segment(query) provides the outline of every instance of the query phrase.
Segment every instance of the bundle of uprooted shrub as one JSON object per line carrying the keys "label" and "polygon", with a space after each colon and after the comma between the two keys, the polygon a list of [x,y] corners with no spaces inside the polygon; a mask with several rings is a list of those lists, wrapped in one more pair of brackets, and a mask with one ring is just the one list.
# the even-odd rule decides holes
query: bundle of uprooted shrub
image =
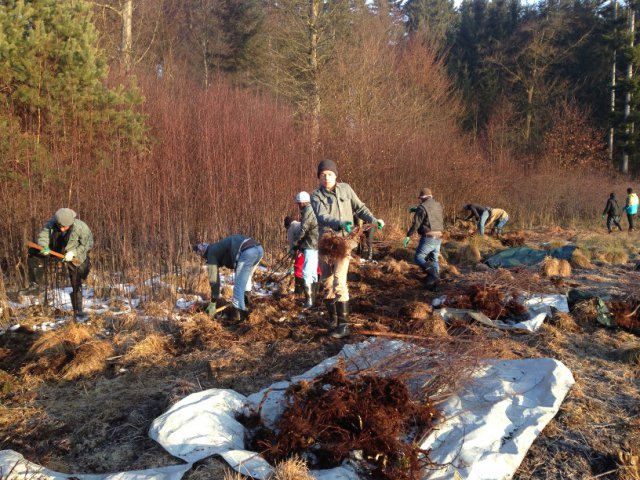
{"label": "bundle of uprooted shrub", "polygon": [[273,463],[295,456],[305,458],[311,468],[330,468],[338,466],[354,451],[361,451],[363,461],[359,465],[369,478],[385,480],[416,480],[421,478],[421,470],[427,465],[433,465],[428,458],[428,452],[417,447],[419,440],[430,430],[438,412],[430,401],[422,402],[412,400],[407,387],[400,378],[366,375],[350,377],[341,364],[311,382],[302,382],[291,387],[286,393],[287,406],[273,431],[260,423],[258,413],[243,420],[249,431],[247,440],[251,448],[262,453],[265,458]]}
{"label": "bundle of uprooted shrub", "polygon": [[638,300],[623,301],[619,300],[609,302],[608,307],[615,320],[615,324],[619,327],[640,333],[640,301]]}
{"label": "bundle of uprooted shrub", "polygon": [[357,246],[359,238],[364,234],[362,229],[358,227],[353,229],[349,235],[343,236],[338,232],[330,230],[324,233],[320,239],[318,247],[320,256],[330,263],[345,258],[350,255],[350,252]]}
{"label": "bundle of uprooted shrub", "polygon": [[526,308],[518,297],[506,295],[499,288],[490,286],[471,285],[453,295],[448,294],[443,306],[454,308],[476,310],[481,312],[491,319],[495,320],[520,319],[526,315]]}

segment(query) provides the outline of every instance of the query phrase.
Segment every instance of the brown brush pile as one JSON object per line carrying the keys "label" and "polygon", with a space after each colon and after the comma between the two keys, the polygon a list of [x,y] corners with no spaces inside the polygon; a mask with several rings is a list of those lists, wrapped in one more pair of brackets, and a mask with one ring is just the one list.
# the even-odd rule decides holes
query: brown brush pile
{"label": "brown brush pile", "polygon": [[371,469],[370,478],[390,480],[416,480],[421,478],[421,470],[430,463],[427,452],[418,448],[416,444],[423,435],[430,430],[438,412],[430,402],[423,404],[413,401],[405,384],[397,377],[362,376],[350,378],[342,366],[333,369],[311,382],[302,382],[291,387],[286,393],[287,407],[273,431],[259,424],[257,415],[250,418],[241,419],[251,430],[249,444],[252,449],[259,451],[270,461],[274,463],[295,455],[311,459],[310,468],[330,468],[338,466],[353,450],[360,450]]}
{"label": "brown brush pile", "polygon": [[319,241],[319,255],[329,263],[331,263],[348,257],[358,243],[359,238],[362,234],[358,228],[356,228],[348,236],[342,236],[339,232],[329,231],[325,232]]}
{"label": "brown brush pile", "polygon": [[525,235],[523,231],[519,230],[519,231],[506,234],[502,235],[499,239],[504,246],[509,247],[520,247],[525,245]]}
{"label": "brown brush pile", "polygon": [[503,320],[511,318],[522,318],[526,313],[526,309],[520,300],[515,297],[507,297],[499,288],[487,286],[471,285],[462,292],[454,295],[448,295],[443,306],[454,308],[476,310],[481,312],[491,319],[496,320]]}
{"label": "brown brush pile", "polygon": [[565,278],[571,276],[571,266],[567,260],[562,260],[547,256],[541,264],[541,271],[544,276],[550,278],[556,277]]}
{"label": "brown brush pile", "polygon": [[570,262],[571,266],[575,268],[588,269],[592,269],[596,267],[591,263],[589,258],[584,254],[582,250],[576,249],[573,253]]}
{"label": "brown brush pile", "polygon": [[550,323],[560,330],[570,332],[578,332],[582,331],[581,327],[577,324],[573,317],[570,314],[558,311],[554,313],[554,314],[550,320]]}
{"label": "brown brush pile", "polygon": [[631,301],[612,301],[608,304],[608,308],[615,320],[617,326],[636,332],[640,332],[640,301],[633,300]]}

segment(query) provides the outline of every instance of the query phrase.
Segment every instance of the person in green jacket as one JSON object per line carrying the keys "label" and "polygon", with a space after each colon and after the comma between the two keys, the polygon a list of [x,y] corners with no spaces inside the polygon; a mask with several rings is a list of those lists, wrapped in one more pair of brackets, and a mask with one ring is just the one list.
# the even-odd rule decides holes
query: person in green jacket
{"label": "person in green jacket", "polygon": [[232,304],[234,308],[232,318],[237,321],[248,319],[248,294],[252,288],[252,277],[264,253],[263,248],[258,241],[248,236],[236,234],[227,237],[215,243],[198,243],[193,246],[193,251],[206,260],[209,280],[211,289],[211,300],[205,311],[212,317],[216,314],[216,306],[220,296],[220,280],[219,267],[227,267],[235,270]]}
{"label": "person in green jacket", "polygon": [[87,317],[83,310],[82,287],[82,281],[86,279],[89,273],[90,267],[89,253],[94,245],[92,233],[87,224],[77,218],[76,212],[68,208],[60,208],[46,224],[39,234],[36,243],[43,249],[29,248],[27,263],[28,267],[29,287],[20,293],[25,294],[37,294],[42,286],[45,275],[45,267],[51,251],[64,254],[64,262],[72,285],[71,301],[74,315],[76,320],[83,320]]}
{"label": "person in green jacket", "polygon": [[[319,187],[311,194],[311,204],[317,217],[320,239],[326,231],[332,230],[344,236],[350,232],[354,224],[354,218],[359,217],[368,223],[375,224],[381,229],[384,225],[384,221],[375,217],[347,183],[337,183],[337,165],[331,160],[323,160],[318,164],[317,175],[319,182]],[[349,294],[347,286],[347,274],[349,266],[350,256],[346,258],[335,260],[330,264],[322,259],[320,263],[325,290],[325,304],[331,321],[336,323],[336,327],[330,335],[335,338],[342,338],[349,335],[348,321],[349,305]]]}

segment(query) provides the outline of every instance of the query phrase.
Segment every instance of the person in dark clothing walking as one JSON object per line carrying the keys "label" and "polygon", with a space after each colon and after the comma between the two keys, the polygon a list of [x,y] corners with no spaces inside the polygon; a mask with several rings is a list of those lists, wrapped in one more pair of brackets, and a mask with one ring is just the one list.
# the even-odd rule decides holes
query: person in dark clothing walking
{"label": "person in dark clothing walking", "polygon": [[318,277],[317,273],[318,267],[318,223],[313,209],[310,204],[310,196],[308,192],[303,191],[296,194],[296,202],[300,210],[300,228],[294,235],[292,241],[293,245],[291,250],[294,257],[298,250],[302,250],[304,256],[303,277],[304,281],[305,307],[309,308],[313,307],[315,300],[315,293],[317,290]]}
{"label": "person in dark clothing walking", "polygon": [[423,188],[420,192],[418,197],[421,203],[415,210],[412,224],[407,232],[404,242],[405,248],[408,244],[411,236],[416,232],[420,235],[420,241],[416,249],[414,260],[422,269],[427,275],[427,285],[433,287],[436,285],[439,279],[439,262],[438,258],[442,241],[442,236],[444,224],[443,217],[443,208],[441,204],[433,199],[432,191],[428,188]]}
{"label": "person in dark clothing walking", "polygon": [[211,292],[211,300],[205,311],[212,317],[215,315],[220,293],[220,280],[219,267],[227,267],[235,270],[233,293],[233,309],[232,319],[238,321],[247,319],[249,313],[247,307],[248,299],[246,294],[252,290],[252,276],[264,253],[263,248],[257,240],[244,235],[231,235],[214,244],[198,243],[193,246],[193,251],[206,260]]}
{"label": "person in dark clothing walking", "polygon": [[469,212],[469,216],[464,220],[469,220],[473,219],[476,221],[478,229],[481,235],[484,235],[484,229],[491,212],[490,208],[481,206],[476,204],[467,204],[462,207],[465,211]]}
{"label": "person in dark clothing walking", "polygon": [[37,294],[44,279],[46,262],[51,261],[49,257],[51,251],[64,254],[64,262],[72,285],[71,302],[75,320],[85,320],[88,316],[83,312],[82,281],[86,279],[89,273],[90,267],[89,253],[94,245],[92,233],[87,224],[77,218],[77,213],[68,208],[60,208],[46,224],[38,236],[36,243],[44,249],[40,250],[33,248],[29,249],[27,262],[30,286],[26,289],[21,291],[22,294]]}
{"label": "person in dark clothing walking", "polygon": [[622,228],[619,222],[621,215],[621,210],[619,205],[617,201],[615,193],[611,193],[604,210],[602,214],[602,218],[607,217],[607,225],[608,233],[612,233],[612,228],[614,224],[622,232]]}

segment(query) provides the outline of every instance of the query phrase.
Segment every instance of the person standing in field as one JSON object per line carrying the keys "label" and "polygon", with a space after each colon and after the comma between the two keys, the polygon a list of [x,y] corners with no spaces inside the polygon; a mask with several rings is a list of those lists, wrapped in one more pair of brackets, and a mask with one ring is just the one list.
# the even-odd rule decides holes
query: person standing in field
{"label": "person standing in field", "polygon": [[[294,294],[304,294],[304,288],[303,269],[304,265],[304,254],[299,249],[295,254],[293,259],[294,263],[293,267],[294,281]],[[284,220],[284,225],[287,232],[287,239],[290,251],[294,248],[294,238],[300,230],[301,225],[300,221],[292,220],[291,216],[286,216]]]}
{"label": "person standing in field", "polygon": [[607,217],[607,221],[606,223],[609,235],[611,233],[614,225],[622,232],[622,228],[619,222],[621,215],[621,210],[617,201],[615,193],[611,193],[608,199],[604,210],[602,214],[602,218],[605,218],[605,214]]}
{"label": "person standing in field", "polygon": [[221,287],[219,267],[226,267],[235,270],[233,293],[233,312],[231,318],[236,321],[248,319],[248,294],[252,288],[252,278],[256,268],[264,254],[263,248],[258,241],[248,236],[236,234],[227,237],[216,243],[198,243],[193,246],[193,251],[206,260],[209,280],[211,289],[211,300],[205,311],[212,317],[215,315]]}
{"label": "person standing in field", "polygon": [[313,209],[310,204],[311,199],[308,192],[302,191],[297,194],[295,199],[300,211],[300,227],[293,237],[292,241],[291,254],[295,257],[297,251],[301,250],[304,256],[303,272],[305,303],[305,307],[310,308],[314,305],[318,279],[317,273],[318,265],[318,223]]}
{"label": "person standing in field", "polygon": [[43,249],[29,248],[27,263],[30,286],[20,292],[24,294],[33,294],[39,292],[39,288],[43,283],[45,272],[45,263],[50,260],[51,251],[64,254],[64,263],[70,279],[72,288],[71,302],[75,320],[84,320],[88,317],[83,310],[82,283],[88,276],[90,268],[89,253],[94,245],[93,235],[87,224],[77,218],[76,212],[68,208],[60,208],[46,224],[39,234],[36,243]]}
{"label": "person standing in field", "polygon": [[634,219],[638,211],[639,198],[637,194],[633,192],[633,190],[630,186],[627,190],[627,194],[625,206],[625,211],[627,216],[629,227],[629,232],[634,231]]}
{"label": "person standing in field", "polygon": [[418,198],[421,203],[415,210],[412,224],[407,232],[403,246],[407,246],[412,235],[416,232],[420,235],[420,240],[415,252],[414,261],[427,275],[426,282],[428,287],[435,287],[439,279],[439,260],[438,260],[442,239],[444,220],[443,208],[441,204],[434,200],[432,192],[430,188],[423,188],[420,192]]}
{"label": "person standing in field", "polygon": [[[317,176],[319,180],[319,187],[311,194],[311,204],[317,218],[320,238],[325,232],[334,231],[345,237],[350,232],[354,224],[354,218],[358,217],[371,224],[375,224],[381,229],[384,225],[384,221],[375,217],[347,183],[337,183],[337,165],[331,160],[324,160],[319,163],[317,170]],[[337,259],[328,264],[326,260],[321,259],[321,268],[325,291],[325,305],[329,314],[330,321],[336,325],[331,335],[335,338],[342,338],[349,335],[349,294],[347,284],[347,275],[351,256],[345,258]]]}

